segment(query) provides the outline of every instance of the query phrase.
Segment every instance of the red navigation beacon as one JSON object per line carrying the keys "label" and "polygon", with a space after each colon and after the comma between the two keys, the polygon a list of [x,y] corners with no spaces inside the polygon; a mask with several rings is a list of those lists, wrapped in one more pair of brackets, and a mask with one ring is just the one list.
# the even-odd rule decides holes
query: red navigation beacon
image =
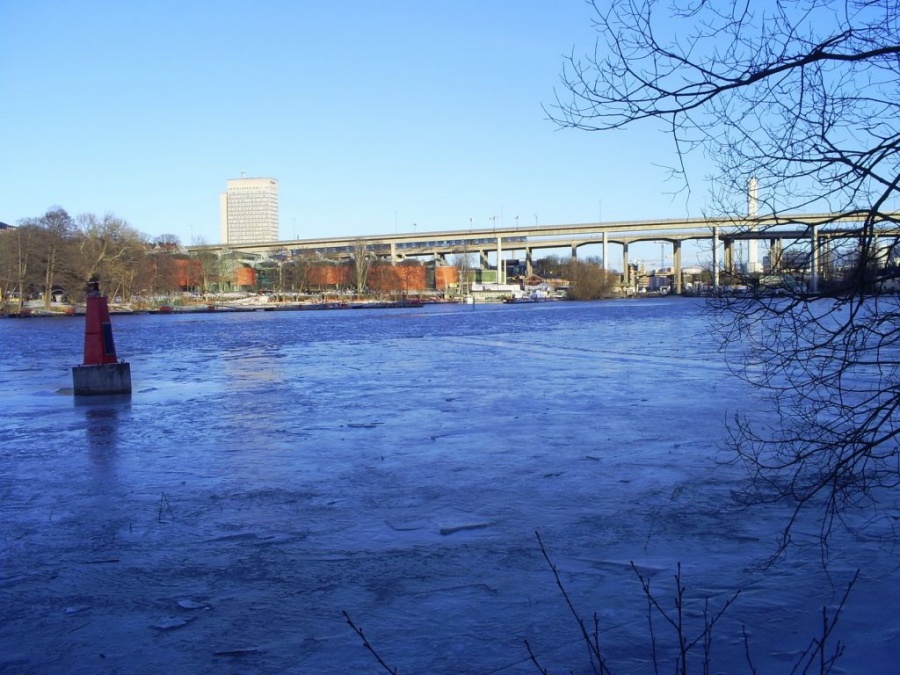
{"label": "red navigation beacon", "polygon": [[75,396],[121,394],[130,394],[132,390],[129,364],[119,360],[116,354],[107,300],[100,292],[98,280],[92,279],[88,285],[86,303],[86,314],[83,365],[73,367],[73,378]]}

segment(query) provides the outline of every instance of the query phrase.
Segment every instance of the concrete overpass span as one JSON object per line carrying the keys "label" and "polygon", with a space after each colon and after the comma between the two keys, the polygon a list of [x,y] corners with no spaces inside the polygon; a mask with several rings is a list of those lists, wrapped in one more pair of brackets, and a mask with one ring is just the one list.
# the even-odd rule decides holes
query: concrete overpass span
{"label": "concrete overpass span", "polygon": [[[761,241],[808,240],[813,248],[821,238],[858,237],[858,228],[868,215],[867,211],[854,214],[799,214],[765,217],[726,219],[703,218],[581,223],[507,227],[299,239],[231,245],[188,246],[188,253],[213,252],[220,255],[226,251],[266,256],[274,254],[305,255],[334,260],[349,260],[363,250],[381,259],[396,262],[412,257],[430,257],[446,260],[450,255],[478,254],[483,265],[487,263],[489,255],[494,254],[499,271],[504,253],[523,252],[530,272],[534,250],[568,248],[574,258],[582,246],[598,244],[602,247],[604,265],[611,270],[609,245],[620,247],[622,268],[627,284],[629,275],[628,246],[638,242],[662,242],[671,246],[677,293],[681,290],[681,251],[684,241],[707,241],[712,257],[713,284],[717,286],[720,267],[730,272],[734,265],[733,244],[738,241],[756,242]],[[895,214],[888,214],[881,228],[886,236],[900,236],[900,230],[894,223]],[[720,246],[723,250],[724,266],[720,262]]]}

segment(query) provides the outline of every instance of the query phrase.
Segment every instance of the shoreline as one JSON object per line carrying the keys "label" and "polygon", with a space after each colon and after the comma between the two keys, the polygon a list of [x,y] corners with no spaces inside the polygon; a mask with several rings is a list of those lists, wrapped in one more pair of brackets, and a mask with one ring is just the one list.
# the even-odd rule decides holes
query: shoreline
{"label": "shoreline", "polygon": [[[421,308],[426,302],[416,301],[377,301],[367,302],[356,302],[277,303],[268,303],[253,305],[236,305],[220,304],[173,306],[163,305],[155,308],[139,309],[110,308],[109,315],[125,315],[158,314],[162,315],[185,314],[231,313],[273,311],[313,311],[351,309]],[[21,312],[7,311],[0,313],[0,318],[21,319],[67,317],[85,317],[84,308],[70,308],[62,311],[28,308]]]}

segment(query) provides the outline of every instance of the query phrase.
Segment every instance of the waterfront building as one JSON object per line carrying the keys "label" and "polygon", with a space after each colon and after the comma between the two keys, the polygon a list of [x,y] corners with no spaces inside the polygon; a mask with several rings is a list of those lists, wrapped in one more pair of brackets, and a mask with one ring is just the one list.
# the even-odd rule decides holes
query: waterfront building
{"label": "waterfront building", "polygon": [[278,193],[278,180],[271,178],[247,178],[242,174],[241,179],[228,179],[226,192],[220,195],[221,231],[221,244],[240,244],[274,242],[278,240],[279,232]]}

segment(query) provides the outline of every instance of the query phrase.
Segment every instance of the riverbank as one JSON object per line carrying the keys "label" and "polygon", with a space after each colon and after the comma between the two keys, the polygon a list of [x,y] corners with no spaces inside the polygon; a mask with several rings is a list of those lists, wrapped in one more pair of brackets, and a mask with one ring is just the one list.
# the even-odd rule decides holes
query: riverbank
{"label": "riverbank", "polygon": [[[110,315],[152,314],[171,315],[219,312],[224,313],[272,311],[311,311],[353,309],[419,308],[424,306],[425,301],[409,300],[394,301],[318,302],[272,303],[266,302],[242,305],[225,303],[176,305],[162,305],[150,308],[132,308],[128,306],[110,306]],[[0,313],[0,318],[40,318],[85,316],[85,306],[57,305],[48,310],[42,307],[31,307],[27,306],[17,310],[6,310]]]}
{"label": "riverbank", "polygon": [[[476,298],[473,303],[462,299],[425,298],[388,301],[372,300],[335,300],[327,301],[317,300],[294,302],[274,302],[250,296],[241,301],[161,305],[149,307],[109,304],[110,315],[134,315],[151,314],[170,315],[220,313],[295,311],[321,311],[325,310],[419,308],[429,305],[483,305],[534,304],[564,302],[566,298]],[[16,319],[85,316],[84,305],[67,305],[54,303],[49,311],[39,304],[27,305],[20,310],[13,308],[0,308],[0,319],[7,318]],[[664,296],[654,293],[612,297],[603,300],[634,300],[657,299]],[[688,298],[693,296],[672,296]]]}

